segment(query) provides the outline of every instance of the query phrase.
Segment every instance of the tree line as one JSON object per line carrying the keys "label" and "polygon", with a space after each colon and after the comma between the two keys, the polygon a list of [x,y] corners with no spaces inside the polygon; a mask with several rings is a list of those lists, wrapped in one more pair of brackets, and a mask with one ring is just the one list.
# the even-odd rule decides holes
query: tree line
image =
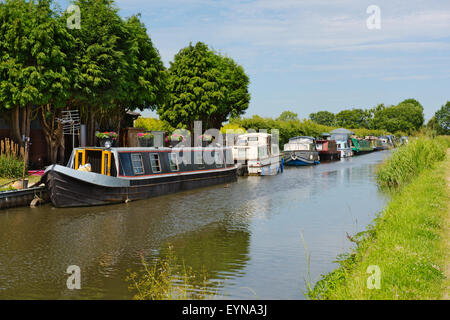
{"label": "tree line", "polygon": [[54,163],[63,159],[65,146],[62,125],[59,119],[63,110],[79,110],[82,122],[87,125],[87,143],[93,146],[95,142],[95,130],[100,127],[119,131],[127,111],[150,109],[157,111],[161,118],[175,128],[188,128],[194,120],[203,120],[204,129],[220,125],[230,117],[242,115],[248,107],[250,96],[248,90],[249,79],[242,67],[229,57],[219,54],[202,43],[190,44],[176,55],[169,68],[165,67],[158,52],[138,14],[125,18],[121,17],[113,0],[76,0],[72,3],[80,8],[81,28],[68,28],[67,23],[70,15],[57,7],[53,0],[28,1],[24,0],[5,0],[0,3],[0,110],[2,117],[10,122],[12,138],[20,145],[24,144],[23,137],[30,137],[30,121],[39,118],[48,147],[48,160]]}

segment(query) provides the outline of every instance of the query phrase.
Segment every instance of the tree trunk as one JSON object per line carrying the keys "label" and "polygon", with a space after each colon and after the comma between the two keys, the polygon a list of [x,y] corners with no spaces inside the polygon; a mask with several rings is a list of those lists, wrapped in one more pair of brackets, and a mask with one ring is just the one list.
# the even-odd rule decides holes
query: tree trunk
{"label": "tree trunk", "polygon": [[[58,163],[58,153],[60,156],[59,163],[63,163],[65,159],[64,158],[64,152],[65,148],[63,131],[62,124],[57,121],[57,116],[59,117],[61,113],[60,110],[56,111],[54,111],[50,104],[41,107],[41,122],[44,134],[47,144],[47,154],[49,159],[52,164]],[[49,119],[46,118],[46,113],[51,113],[51,118]]]}

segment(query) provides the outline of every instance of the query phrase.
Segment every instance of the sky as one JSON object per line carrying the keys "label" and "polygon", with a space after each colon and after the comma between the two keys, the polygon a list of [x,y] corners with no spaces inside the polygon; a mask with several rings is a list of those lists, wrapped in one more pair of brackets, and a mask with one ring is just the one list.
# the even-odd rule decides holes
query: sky
{"label": "sky", "polygon": [[[123,18],[139,13],[155,46],[159,51],[165,66],[169,67],[176,53],[191,42],[202,41],[214,49],[232,58],[244,68],[250,79],[251,102],[245,116],[259,115],[276,118],[282,111],[289,110],[298,114],[300,118],[308,118],[310,113],[325,110],[336,113],[344,109],[373,107],[378,104],[393,105],[409,98],[416,98],[424,107],[426,120],[430,119],[438,109],[450,99],[450,0],[442,0],[274,0],[115,0]],[[57,0],[64,9],[70,1]],[[150,112],[143,112],[144,117],[154,115]],[[373,4],[380,11],[374,11]]]}

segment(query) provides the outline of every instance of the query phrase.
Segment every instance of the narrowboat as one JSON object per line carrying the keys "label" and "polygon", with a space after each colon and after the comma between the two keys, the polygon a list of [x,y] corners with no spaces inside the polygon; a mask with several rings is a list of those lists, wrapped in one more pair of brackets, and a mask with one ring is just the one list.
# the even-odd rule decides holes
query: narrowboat
{"label": "narrowboat", "polygon": [[268,175],[277,175],[283,171],[283,165],[277,141],[274,141],[273,136],[267,133],[248,133],[240,135],[236,138],[236,145],[233,146],[233,158],[238,167],[239,175],[259,175],[263,176]]}
{"label": "narrowboat", "polygon": [[320,160],[323,161],[329,161],[340,160],[341,156],[341,155],[337,148],[337,144],[335,140],[326,140],[318,139],[320,140],[316,140],[316,148],[319,154]]}
{"label": "narrowboat", "polygon": [[371,146],[373,150],[374,151],[378,151],[383,150],[383,146],[381,141],[378,137],[372,136],[366,136],[365,139],[369,141]]}
{"label": "narrowboat", "polygon": [[331,140],[335,140],[337,145],[337,149],[340,153],[340,157],[342,158],[346,158],[351,157],[354,155],[352,149],[350,145],[350,136],[354,134],[354,132],[348,130],[343,128],[339,128],[331,132]]}
{"label": "narrowboat", "polygon": [[351,137],[350,142],[351,140],[351,145],[354,155],[359,155],[367,153],[374,151],[371,145],[370,141],[363,139],[359,139],[355,137]]}
{"label": "narrowboat", "polygon": [[320,164],[320,159],[319,154],[316,148],[315,138],[306,136],[299,136],[290,139],[288,143],[284,145],[284,156],[285,164],[291,166],[306,166],[311,165]]}
{"label": "narrowboat", "polygon": [[139,148],[77,148],[73,151],[67,166],[53,165],[46,169],[41,181],[45,183],[49,197],[55,207],[76,207],[91,206],[121,203],[153,197],[190,189],[224,183],[229,183],[237,180],[236,167],[232,159],[232,149],[227,147],[195,148],[190,147],[170,148],[143,147]]}

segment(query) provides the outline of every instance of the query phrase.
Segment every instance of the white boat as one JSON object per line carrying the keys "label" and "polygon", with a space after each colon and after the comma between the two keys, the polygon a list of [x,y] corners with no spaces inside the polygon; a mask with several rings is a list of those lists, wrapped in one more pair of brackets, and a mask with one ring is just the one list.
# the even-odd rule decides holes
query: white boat
{"label": "white boat", "polygon": [[243,174],[247,173],[250,175],[275,175],[282,172],[282,166],[281,157],[278,144],[274,143],[272,135],[267,133],[247,133],[237,137],[236,145],[233,148],[233,156],[235,161],[240,169],[238,169],[238,174]]}
{"label": "white boat", "polygon": [[336,141],[337,147],[337,148],[340,153],[341,158],[345,158],[352,157],[354,154],[350,144],[350,136],[355,133],[344,128],[340,128],[335,130],[331,132],[331,139]]}

